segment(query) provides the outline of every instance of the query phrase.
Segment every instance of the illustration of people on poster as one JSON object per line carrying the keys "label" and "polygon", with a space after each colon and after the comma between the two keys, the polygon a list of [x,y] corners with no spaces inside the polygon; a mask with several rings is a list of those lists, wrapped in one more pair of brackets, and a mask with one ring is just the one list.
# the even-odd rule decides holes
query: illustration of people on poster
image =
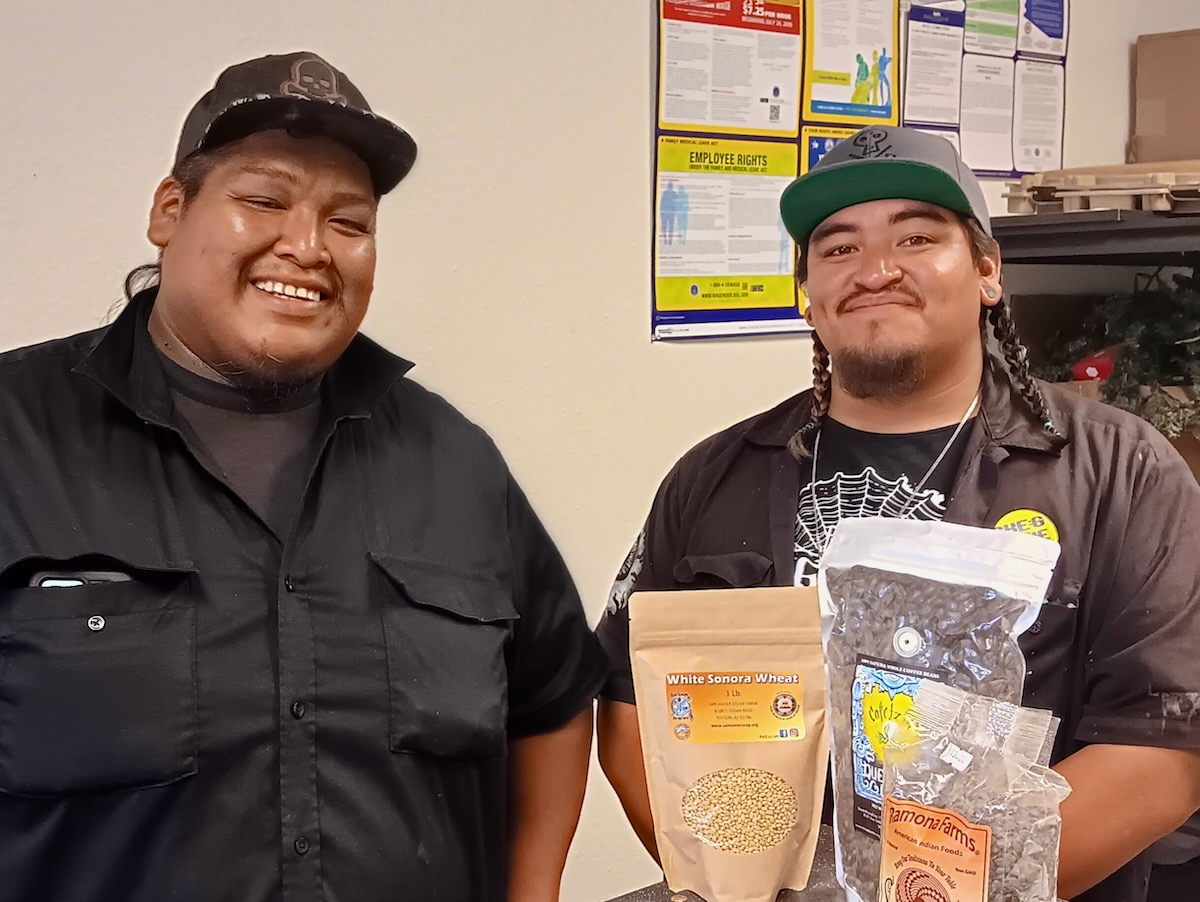
{"label": "illustration of people on poster", "polygon": [[660,198],[660,240],[665,246],[686,245],[689,208],[689,200],[686,185],[668,179]]}
{"label": "illustration of people on poster", "polygon": [[895,59],[899,36],[899,12],[896,0],[825,0],[808,5],[806,39],[805,120],[846,124],[898,124],[899,112],[893,87],[896,82]]}

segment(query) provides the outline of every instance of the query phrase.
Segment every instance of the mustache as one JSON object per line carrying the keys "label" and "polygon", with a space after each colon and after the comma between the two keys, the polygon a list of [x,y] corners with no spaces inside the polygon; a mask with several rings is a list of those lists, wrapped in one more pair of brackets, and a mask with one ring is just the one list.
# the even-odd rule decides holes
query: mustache
{"label": "mustache", "polygon": [[906,297],[918,308],[926,306],[922,296],[913,289],[905,285],[900,285],[884,291],[873,291],[864,289],[851,292],[837,302],[835,309],[838,314],[844,313],[862,299],[872,299],[878,297],[892,297],[899,295]]}

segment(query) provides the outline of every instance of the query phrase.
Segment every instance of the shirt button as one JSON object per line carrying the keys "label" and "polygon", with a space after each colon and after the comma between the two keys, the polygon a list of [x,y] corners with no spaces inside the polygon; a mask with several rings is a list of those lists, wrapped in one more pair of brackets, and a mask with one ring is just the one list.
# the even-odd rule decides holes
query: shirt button
{"label": "shirt button", "polygon": [[97,615],[89,618],[87,622],[88,628],[93,631],[99,631],[105,628],[105,619],[101,616]]}
{"label": "shirt button", "polygon": [[295,851],[300,855],[306,855],[310,848],[309,841],[303,836],[301,836],[295,840],[294,845]]}
{"label": "shirt button", "polygon": [[303,718],[306,712],[306,708],[303,702],[297,700],[292,703],[290,710],[293,717],[298,720]]}
{"label": "shirt button", "polygon": [[286,590],[290,593],[295,591],[295,585],[293,580],[289,575],[284,578],[284,586]]}

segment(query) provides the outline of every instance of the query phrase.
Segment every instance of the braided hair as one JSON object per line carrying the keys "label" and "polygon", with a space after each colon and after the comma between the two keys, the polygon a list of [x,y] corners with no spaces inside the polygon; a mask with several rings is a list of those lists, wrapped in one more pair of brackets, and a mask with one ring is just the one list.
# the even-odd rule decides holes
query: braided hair
{"label": "braided hair", "polygon": [[[1029,367],[1028,350],[1019,338],[1007,303],[1002,298],[993,307],[982,309],[980,317],[981,337],[987,354],[985,326],[989,322],[1006,365],[1023,401],[1049,434],[1059,436],[1044,396]],[[811,335],[813,350],[813,382],[809,422],[792,436],[788,444],[789,451],[798,461],[812,457],[812,443],[829,409],[832,378],[829,353],[815,330]],[[996,253],[998,246],[994,238],[986,233],[974,217],[959,215],[960,220],[967,234],[973,260],[977,268]],[[807,263],[803,254],[798,252],[795,271],[797,283],[801,286],[807,279]]]}
{"label": "braided hair", "polygon": [[809,441],[814,438],[829,408],[832,378],[830,367],[830,355],[815,330],[811,335],[813,348],[813,384],[811,397],[812,401],[809,422],[792,436],[788,444],[789,450],[797,460],[809,458],[813,455]]}
{"label": "braided hair", "polygon": [[1055,426],[1044,395],[1029,367],[1028,350],[1018,337],[1007,303],[1002,299],[985,312],[1011,376],[1025,404],[1040,422],[1044,430],[1055,437],[1061,435]]}

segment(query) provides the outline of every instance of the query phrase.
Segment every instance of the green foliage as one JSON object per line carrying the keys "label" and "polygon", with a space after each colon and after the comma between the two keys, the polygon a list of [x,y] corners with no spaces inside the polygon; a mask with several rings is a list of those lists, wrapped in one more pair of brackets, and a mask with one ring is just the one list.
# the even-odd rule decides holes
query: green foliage
{"label": "green foliage", "polygon": [[1140,278],[1132,293],[1113,295],[1098,303],[1090,315],[1070,330],[1053,335],[1045,350],[1047,363],[1038,369],[1038,377],[1052,381],[1070,381],[1072,366],[1086,356],[1114,345],[1121,347],[1113,372],[1102,388],[1104,401],[1145,419],[1171,439],[1189,430],[1200,436],[1200,405],[1196,390],[1200,383],[1200,281],[1195,272],[1164,278],[1160,272]]}

